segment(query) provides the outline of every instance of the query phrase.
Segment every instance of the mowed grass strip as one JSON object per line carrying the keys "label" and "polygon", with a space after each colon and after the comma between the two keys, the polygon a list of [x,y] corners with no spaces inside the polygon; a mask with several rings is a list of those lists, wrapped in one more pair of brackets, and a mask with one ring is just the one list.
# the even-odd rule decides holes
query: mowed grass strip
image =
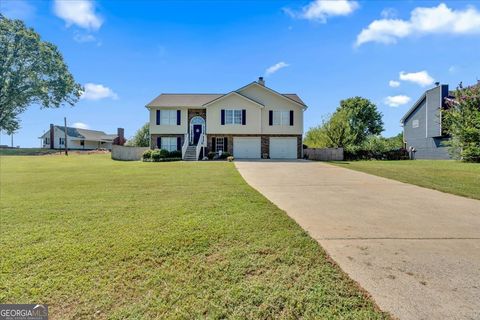
{"label": "mowed grass strip", "polygon": [[111,161],[108,155],[73,155],[75,156],[1,157],[0,303],[49,303],[50,319],[91,319],[219,318],[256,319],[298,318],[313,319],[382,319],[387,318],[337,266],[331,263],[320,246],[283,212],[244,182],[232,163],[222,162],[197,163],[193,162],[149,163]]}
{"label": "mowed grass strip", "polygon": [[332,162],[332,164],[347,168],[412,184],[445,192],[476,199],[480,199],[480,164],[476,163],[466,163],[458,161],[448,160],[415,160],[413,161],[362,161],[340,162]]}

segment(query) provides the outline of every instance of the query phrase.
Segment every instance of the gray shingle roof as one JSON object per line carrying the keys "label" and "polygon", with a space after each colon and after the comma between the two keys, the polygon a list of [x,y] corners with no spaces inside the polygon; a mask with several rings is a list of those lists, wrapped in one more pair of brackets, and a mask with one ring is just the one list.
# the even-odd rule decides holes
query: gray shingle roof
{"label": "gray shingle roof", "polygon": [[[179,94],[163,93],[147,104],[147,107],[201,107],[205,104],[218,98],[226,94]],[[297,94],[281,94],[284,96],[300,104],[305,105],[305,104],[300,98]]]}
{"label": "gray shingle roof", "polygon": [[[105,132],[101,131],[85,129],[76,128],[72,127],[67,127],[67,134],[69,137],[76,138],[83,140],[94,141],[101,141],[110,142],[118,136],[115,134],[106,134]],[[55,126],[55,127],[63,132],[64,132],[64,127],[62,126]]]}

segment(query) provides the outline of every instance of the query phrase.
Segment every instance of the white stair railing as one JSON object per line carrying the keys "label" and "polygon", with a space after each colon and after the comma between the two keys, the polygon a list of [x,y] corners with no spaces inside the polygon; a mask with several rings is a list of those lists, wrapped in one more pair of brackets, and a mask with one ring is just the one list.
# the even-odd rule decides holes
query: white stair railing
{"label": "white stair railing", "polygon": [[206,146],[205,145],[205,134],[202,133],[199,138],[198,143],[196,147],[196,160],[200,159],[199,158],[202,147]]}
{"label": "white stair railing", "polygon": [[185,158],[186,151],[189,145],[189,134],[187,133],[185,133],[184,140],[184,142],[182,146],[182,159],[186,159]]}

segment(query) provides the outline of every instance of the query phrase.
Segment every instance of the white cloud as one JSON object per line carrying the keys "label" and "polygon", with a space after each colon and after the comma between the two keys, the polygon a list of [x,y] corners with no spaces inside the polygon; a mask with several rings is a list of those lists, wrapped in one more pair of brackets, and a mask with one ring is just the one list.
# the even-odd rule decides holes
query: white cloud
{"label": "white cloud", "polygon": [[399,81],[391,80],[389,82],[389,86],[395,88],[400,86],[400,82]]}
{"label": "white cloud", "polygon": [[92,42],[96,41],[96,37],[90,34],[83,34],[75,33],[74,38],[75,41],[79,43]]}
{"label": "white cloud", "polygon": [[101,84],[87,83],[84,86],[85,90],[82,95],[80,99],[93,100],[98,100],[106,98],[118,99],[118,95],[111,89]]}
{"label": "white cloud", "polygon": [[289,66],[290,65],[286,63],[282,61],[283,62],[276,63],[278,64],[273,65],[266,69],[265,74],[265,76],[267,76],[271,75],[275,73],[281,69]]}
{"label": "white cloud", "polygon": [[11,19],[15,19],[26,20],[34,16],[35,12],[35,8],[27,2],[23,0],[1,0],[0,3],[1,13],[7,17]]}
{"label": "white cloud", "polygon": [[54,5],[54,13],[66,22],[67,27],[72,25],[76,25],[79,27],[90,30],[98,30],[101,26],[103,22],[102,18],[95,12],[95,2],[88,0],[55,0]]}
{"label": "white cloud", "polygon": [[72,127],[82,129],[89,129],[89,126],[87,124],[80,122],[76,122],[72,124]]}
{"label": "white cloud", "polygon": [[346,16],[350,14],[360,7],[356,1],[344,0],[315,0],[310,3],[302,8],[301,12],[296,12],[290,9],[283,9],[286,13],[295,18],[305,19],[325,23],[329,17],[338,16]]}
{"label": "white cloud", "polygon": [[389,96],[385,98],[384,103],[392,107],[397,107],[401,105],[408,104],[406,103],[410,102],[411,98],[405,95],[398,95],[394,96]]}
{"label": "white cloud", "polygon": [[430,85],[434,83],[434,79],[429,75],[427,71],[423,70],[418,72],[408,73],[404,72],[404,71],[400,72],[399,76],[400,80],[405,81],[409,81],[417,84],[423,87]]}
{"label": "white cloud", "polygon": [[446,4],[442,3],[435,7],[417,7],[411,12],[410,19],[406,20],[387,18],[372,21],[368,27],[363,29],[357,37],[356,47],[368,42],[377,42],[387,44],[396,43],[398,39],[414,35],[437,34],[443,33],[448,34],[471,34],[480,33],[480,12],[475,9],[472,5],[463,10],[457,10],[448,8]]}
{"label": "white cloud", "polygon": [[397,15],[397,10],[393,8],[386,8],[382,10],[381,13],[382,18],[387,19],[391,18],[395,18]]}

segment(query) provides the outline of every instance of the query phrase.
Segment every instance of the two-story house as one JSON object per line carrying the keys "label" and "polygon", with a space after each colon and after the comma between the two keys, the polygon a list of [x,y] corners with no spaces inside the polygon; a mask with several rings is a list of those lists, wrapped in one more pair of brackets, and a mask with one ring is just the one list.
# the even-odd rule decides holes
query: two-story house
{"label": "two-story house", "polygon": [[151,147],[172,151],[177,150],[182,151],[182,158],[189,160],[196,160],[200,159],[209,152],[229,152],[236,158],[245,158],[258,159],[262,158],[281,159],[293,159],[302,158],[303,113],[307,107],[303,101],[295,94],[281,94],[265,86],[265,80],[261,77],[257,80],[237,90],[224,94],[162,94],[146,105],[150,113],[150,127]]}
{"label": "two-story house", "polygon": [[442,85],[438,84],[434,87],[424,92],[421,96],[401,119],[401,123],[403,127],[404,135],[404,141],[407,148],[412,147],[416,150],[415,154],[415,158],[420,159],[451,159],[444,142],[449,139],[442,128],[442,117],[441,110],[446,107],[445,100],[449,95],[449,89],[448,85]]}

